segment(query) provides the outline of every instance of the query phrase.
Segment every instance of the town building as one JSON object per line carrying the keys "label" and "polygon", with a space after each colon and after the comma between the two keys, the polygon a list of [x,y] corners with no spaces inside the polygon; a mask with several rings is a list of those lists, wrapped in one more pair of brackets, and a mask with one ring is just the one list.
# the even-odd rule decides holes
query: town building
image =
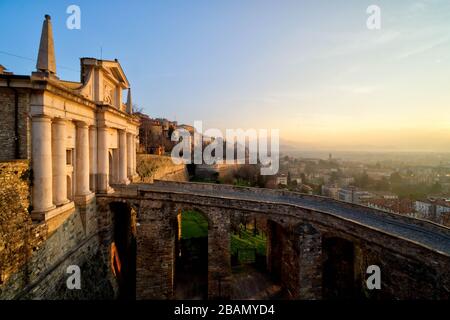
{"label": "town building", "polygon": [[286,174],[279,174],[278,176],[277,174],[276,181],[276,185],[287,185],[288,183],[288,178]]}
{"label": "town building", "polygon": [[427,200],[418,200],[420,201],[415,201],[414,206],[415,211],[425,216],[432,215],[435,209],[434,205],[431,201]]}
{"label": "town building", "polygon": [[427,199],[415,201],[414,206],[417,218],[427,219],[444,225],[449,226],[450,224],[450,199],[443,197],[428,197]]}
{"label": "town building", "polygon": [[366,205],[372,208],[389,212],[396,213],[409,216],[413,216],[413,205],[412,201],[408,199],[388,198],[375,198],[367,201]]}
{"label": "town building", "polygon": [[355,187],[349,186],[351,187],[347,187],[339,189],[338,198],[339,200],[352,203],[359,204],[365,204],[368,200],[372,198],[372,194],[370,192],[366,191],[360,190]]}
{"label": "town building", "polygon": [[335,199],[339,199],[339,187],[336,185],[322,185],[321,190],[321,195]]}
{"label": "town building", "polygon": [[161,155],[165,153],[163,132],[162,123],[158,120],[150,118],[148,115],[141,113],[137,113],[137,115],[140,119],[139,136],[140,146],[140,150],[144,153]]}

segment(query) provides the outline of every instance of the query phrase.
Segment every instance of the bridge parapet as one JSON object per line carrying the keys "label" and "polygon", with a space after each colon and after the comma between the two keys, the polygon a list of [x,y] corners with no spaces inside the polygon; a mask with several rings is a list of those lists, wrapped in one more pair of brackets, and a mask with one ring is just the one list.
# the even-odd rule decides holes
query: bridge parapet
{"label": "bridge parapet", "polygon": [[428,231],[446,236],[450,236],[450,228],[428,221],[376,209],[365,206],[332,199],[327,197],[305,194],[283,190],[234,186],[230,185],[189,182],[179,182],[155,180],[154,184],[141,184],[136,187],[143,192],[147,190],[151,191],[158,190],[172,190],[175,192],[182,192],[194,194],[199,194],[212,193],[217,197],[227,198],[236,195],[249,196],[249,198],[260,198],[260,200],[269,202],[273,201],[294,204],[300,204],[304,207],[314,210],[328,212],[332,213],[341,210],[351,211],[357,214],[364,215],[370,215],[388,219],[394,222],[398,222],[417,226],[421,228],[426,228]]}

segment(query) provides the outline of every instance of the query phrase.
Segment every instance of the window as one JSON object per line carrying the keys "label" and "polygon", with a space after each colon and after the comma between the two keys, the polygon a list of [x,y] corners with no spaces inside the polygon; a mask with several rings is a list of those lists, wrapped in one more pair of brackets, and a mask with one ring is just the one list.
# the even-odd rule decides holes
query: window
{"label": "window", "polygon": [[66,164],[69,165],[73,165],[73,150],[71,149],[67,149],[66,152]]}

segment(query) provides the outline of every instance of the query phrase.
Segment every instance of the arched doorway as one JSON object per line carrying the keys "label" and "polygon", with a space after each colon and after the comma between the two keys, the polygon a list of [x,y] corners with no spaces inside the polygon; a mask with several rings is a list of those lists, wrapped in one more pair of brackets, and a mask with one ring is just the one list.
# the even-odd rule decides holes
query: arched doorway
{"label": "arched doorway", "polygon": [[203,213],[198,210],[179,210],[177,218],[177,234],[175,254],[175,260],[176,264],[174,281],[175,293],[175,298],[192,300],[201,299],[207,299],[208,295],[208,230],[209,224],[207,219]]}
{"label": "arched doorway", "polygon": [[230,246],[232,273],[232,299],[245,300],[249,299],[253,300],[280,299],[285,296],[285,291],[281,280],[282,270],[282,261],[283,247],[285,244],[282,240],[280,234],[285,231],[282,226],[262,215],[250,215],[236,216],[231,226],[230,241]]}
{"label": "arched doorway", "polygon": [[135,299],[136,283],[136,233],[135,212],[128,204],[120,202],[115,202],[110,204],[114,226],[113,242],[111,246],[111,256],[113,272],[118,282],[119,288],[119,299]]}

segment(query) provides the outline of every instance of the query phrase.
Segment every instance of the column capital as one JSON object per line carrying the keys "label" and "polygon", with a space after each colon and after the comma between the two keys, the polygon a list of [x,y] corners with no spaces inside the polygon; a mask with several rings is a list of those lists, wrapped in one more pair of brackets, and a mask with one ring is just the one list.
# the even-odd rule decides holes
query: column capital
{"label": "column capital", "polygon": [[52,122],[55,124],[65,124],[67,123],[67,119],[62,118],[58,117],[54,117],[56,118],[52,118]]}
{"label": "column capital", "polygon": [[98,130],[106,130],[110,128],[110,126],[103,124],[99,125],[96,126]]}
{"label": "column capital", "polygon": [[36,115],[32,115],[32,121],[41,121],[50,122],[52,119],[52,117],[48,115],[40,114]]}
{"label": "column capital", "polygon": [[75,121],[76,127],[79,128],[88,128],[89,126],[86,122],[80,121]]}

